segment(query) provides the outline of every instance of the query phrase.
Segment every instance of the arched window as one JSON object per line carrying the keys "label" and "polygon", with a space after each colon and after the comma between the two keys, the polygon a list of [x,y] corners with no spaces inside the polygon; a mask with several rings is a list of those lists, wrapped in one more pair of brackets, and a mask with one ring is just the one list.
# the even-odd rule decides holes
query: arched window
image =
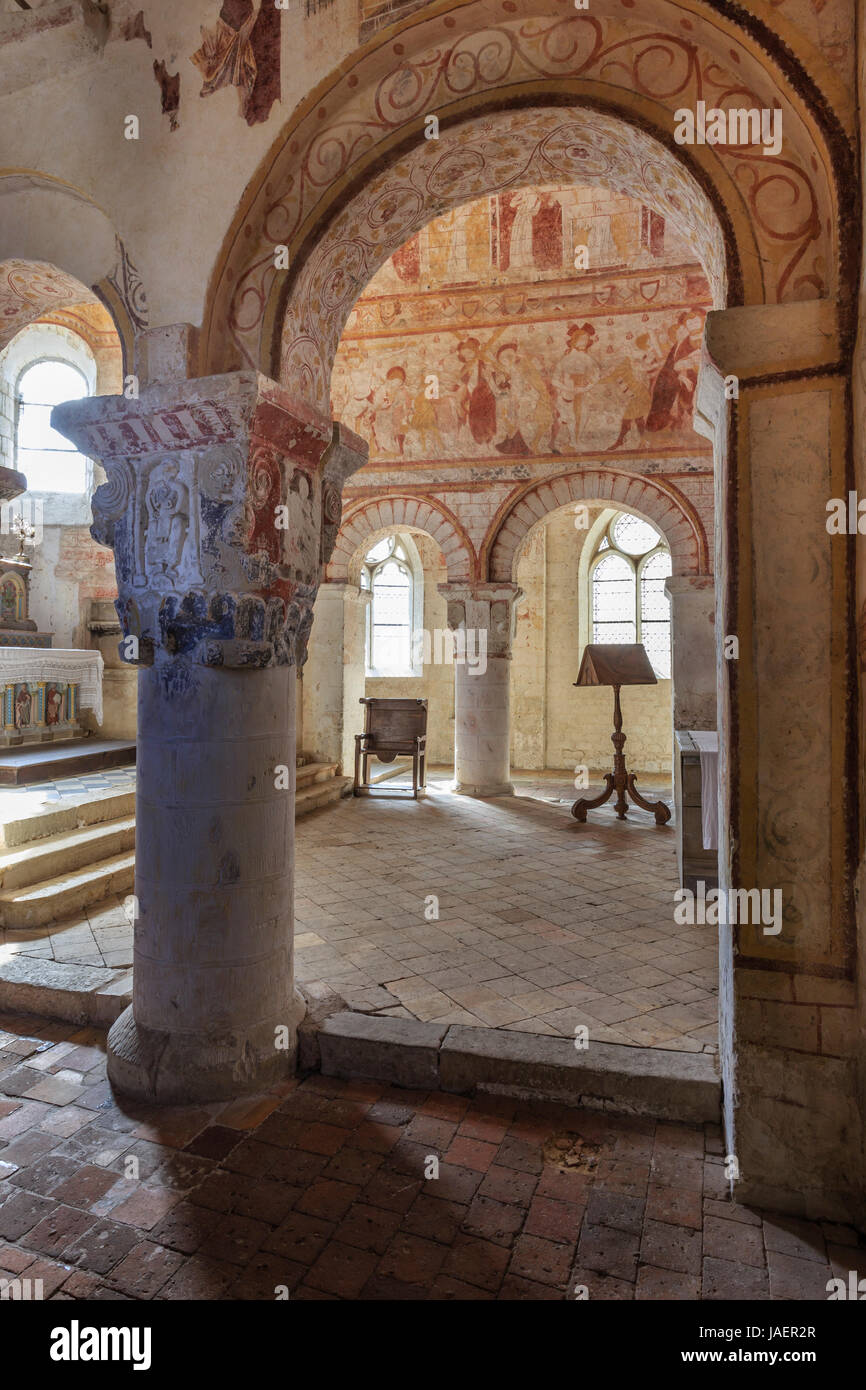
{"label": "arched window", "polygon": [[421,597],[417,559],[414,544],[397,534],[380,539],[368,552],[362,568],[361,585],[373,593],[368,612],[367,645],[367,674],[373,676],[411,676],[422,673],[416,669],[413,647],[413,631],[421,625],[418,610]]}
{"label": "arched window", "polygon": [[78,452],[70,441],[51,428],[50,417],[53,406],[65,401],[80,399],[89,395],[88,381],[77,367],[58,359],[45,359],[30,363],[19,375],[17,385],[17,419],[15,467],[27,477],[28,492],[83,493],[88,487],[88,460]]}
{"label": "arched window", "polygon": [[662,537],[654,527],[632,514],[618,513],[612,520],[600,539],[590,571],[592,641],[599,643],[643,643],[657,678],[669,679],[671,668],[670,635],[670,603],[665,591],[665,581],[672,571],[670,553]]}

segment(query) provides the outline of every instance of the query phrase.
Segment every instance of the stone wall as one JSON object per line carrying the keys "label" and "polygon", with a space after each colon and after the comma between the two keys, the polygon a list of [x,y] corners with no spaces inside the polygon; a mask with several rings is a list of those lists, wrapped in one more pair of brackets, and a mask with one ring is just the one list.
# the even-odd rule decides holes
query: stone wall
{"label": "stone wall", "polygon": [[[594,772],[608,771],[611,765],[612,695],[609,689],[574,688],[589,627],[586,564],[580,565],[583,544],[593,545],[592,533],[574,530],[572,509],[564,509],[530,533],[518,563],[517,582],[525,596],[519,601],[512,664],[511,762],[514,769],[570,769],[582,763]],[[668,773],[671,767],[671,681],[662,679],[657,686],[631,688],[622,695],[629,765],[636,772]],[[367,677],[363,688],[367,696],[429,699],[428,748],[430,763],[451,765],[454,748],[454,675],[452,665],[429,663],[418,677]],[[430,633],[446,628],[446,602],[437,590],[447,576],[438,547],[429,537],[413,532],[424,571],[423,627]],[[332,626],[312,629],[311,654],[331,648],[338,635]],[[316,743],[314,710],[307,723],[308,742]],[[589,511],[593,519],[614,514],[597,506]],[[321,679],[319,657],[315,659],[315,680]],[[358,712],[356,733],[363,726]],[[343,664],[344,680],[350,668]]]}
{"label": "stone wall", "polygon": [[[595,771],[609,771],[613,752],[611,743],[613,698],[609,688],[574,688],[584,647],[590,636],[589,608],[586,590],[586,564],[580,565],[582,549],[593,545],[593,531],[575,530],[572,508],[565,508],[530,534],[518,562],[516,581],[525,594],[518,606],[512,677],[512,763],[515,768],[571,768],[580,763]],[[671,765],[671,681],[662,679],[657,685],[625,690],[622,697],[628,766],[635,772],[669,772]],[[598,519],[601,507],[590,508],[590,519]]]}
{"label": "stone wall", "polygon": [[[366,677],[365,694],[372,697],[407,698],[428,698],[428,759],[431,764],[452,764],[454,755],[454,674],[452,665],[432,662],[424,665],[423,675],[416,677]],[[431,654],[435,655],[436,648],[432,640],[432,632],[447,630],[447,607],[445,599],[438,593],[438,585],[446,581],[447,572],[438,547],[430,538],[419,533],[412,533],[418,550],[424,574],[423,626],[431,635]],[[358,710],[357,733],[363,728],[362,712]]]}

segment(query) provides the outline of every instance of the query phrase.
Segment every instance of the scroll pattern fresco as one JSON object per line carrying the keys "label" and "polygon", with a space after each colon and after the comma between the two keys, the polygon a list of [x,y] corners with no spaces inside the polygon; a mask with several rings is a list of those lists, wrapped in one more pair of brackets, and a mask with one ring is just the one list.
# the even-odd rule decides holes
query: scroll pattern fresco
{"label": "scroll pattern fresco", "polygon": [[[601,0],[593,14],[501,21],[501,8],[480,0],[460,10],[459,25],[476,27],[463,38],[453,35],[459,20],[447,13],[401,32],[401,42],[367,54],[306,119],[270,167],[265,187],[239,232],[224,290],[231,302],[216,302],[237,356],[251,364],[259,361],[259,333],[275,274],[273,246],[289,243],[334,182],[358,165],[380,141],[409,123],[462,97],[507,93],[511,84],[555,78],[586,78],[608,86],[612,101],[628,106],[634,93],[658,105],[660,123],[672,126],[672,112],[701,100],[713,105],[770,107],[782,103],[785,141],[781,155],[771,160],[754,147],[717,146],[714,152],[740,191],[759,248],[766,298],[772,301],[818,297],[832,291],[836,268],[831,222],[833,197],[823,172],[825,166],[783,84],[772,85],[760,63],[743,44],[731,46],[730,36],[696,19],[683,19],[678,33],[665,31],[670,6],[657,4],[658,25],[624,16],[620,5],[608,15]],[[360,218],[350,236],[364,235]],[[664,160],[655,144],[653,165]]]}
{"label": "scroll pattern fresco", "polygon": [[586,112],[563,118],[561,111],[548,110],[497,113],[457,129],[436,154],[421,148],[368,184],[358,198],[335,218],[327,237],[303,265],[284,323],[281,378],[319,403],[326,401],[330,371],[344,323],[359,293],[395,247],[411,239],[430,218],[430,212],[458,206],[492,190],[503,191],[550,180],[599,186],[629,194],[675,223],[694,248],[693,258],[703,263],[717,305],[725,300],[724,250],[718,224],[708,199],[678,164],[649,137],[609,117]]}

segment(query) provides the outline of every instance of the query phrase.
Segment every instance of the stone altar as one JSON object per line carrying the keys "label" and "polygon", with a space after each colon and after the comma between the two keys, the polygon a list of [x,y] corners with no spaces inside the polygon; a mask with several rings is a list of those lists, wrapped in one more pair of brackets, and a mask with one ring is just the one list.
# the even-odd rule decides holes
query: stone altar
{"label": "stone altar", "polygon": [[[10,529],[20,540],[19,552],[13,556],[0,556],[0,748],[73,738],[82,732],[78,717],[83,708],[92,710],[98,723],[102,723],[102,656],[98,651],[52,649],[53,634],[39,631],[29,615],[29,591],[32,566],[23,549],[35,533],[21,515],[13,519]],[[11,469],[0,467],[0,503],[8,504],[26,490],[26,476]]]}
{"label": "stone altar", "polygon": [[0,695],[2,715],[0,730],[0,748],[76,737],[82,733],[79,717],[83,708],[92,710],[98,724],[102,722],[102,685],[103,657],[98,651],[67,649],[24,650],[20,648],[0,646]]}
{"label": "stone altar", "polygon": [[[73,738],[82,732],[78,717],[83,707],[92,710],[98,724],[102,723],[102,686],[103,658],[98,651],[52,648],[53,634],[40,632],[29,614],[29,594],[32,565],[24,553],[24,545],[32,539],[35,530],[20,516],[13,520],[11,529],[21,542],[18,553],[13,557],[0,556],[0,748]],[[27,489],[25,475],[0,467],[0,501],[8,503]]]}

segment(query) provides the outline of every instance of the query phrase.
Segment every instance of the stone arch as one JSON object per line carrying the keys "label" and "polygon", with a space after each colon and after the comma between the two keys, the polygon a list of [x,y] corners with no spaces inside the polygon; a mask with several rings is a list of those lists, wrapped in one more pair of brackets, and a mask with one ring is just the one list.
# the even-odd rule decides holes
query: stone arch
{"label": "stone arch", "polygon": [[523,542],[531,529],[552,512],[571,502],[595,500],[607,501],[640,514],[657,526],[669,544],[674,575],[706,575],[710,573],[710,552],[705,529],[698,514],[681,492],[669,483],[605,468],[583,470],[535,483],[516,498],[509,501],[494,521],[482,554],[491,581],[508,582],[512,580],[515,561]]}
{"label": "stone arch", "polygon": [[[351,305],[379,265],[424,222],[482,193],[538,180],[538,169],[527,169],[525,148],[505,168],[500,158],[526,121],[514,108],[527,105],[562,125],[591,118],[591,136],[599,139],[604,178],[670,214],[674,206],[709,256],[708,270],[730,306],[834,296],[841,278],[849,285],[856,261],[856,228],[839,225],[840,190],[857,177],[851,142],[824,94],[841,86],[813,49],[806,54],[811,70],[820,69],[821,91],[799,56],[759,19],[738,9],[736,21],[699,2],[653,1],[652,15],[630,16],[625,37],[619,0],[597,0],[590,12],[510,17],[492,0],[456,0],[416,12],[373,38],[299,106],[252,180],[211,278],[202,332],[200,370],[206,374],[243,365],[259,367],[325,405],[332,353]],[[785,137],[781,156],[768,160],[754,147],[679,146],[674,142],[675,111],[700,99],[733,101],[782,110]],[[496,159],[486,160],[455,137],[473,128],[489,152],[494,122],[513,122]],[[563,141],[575,179],[599,173],[580,133]],[[616,143],[633,151],[633,170],[627,182],[613,180],[607,155]],[[425,117],[434,112],[441,123],[438,145],[424,139]],[[288,246],[290,270],[275,270],[275,246]],[[562,158],[545,165],[543,149],[537,156],[552,178],[564,176]],[[330,326],[319,336],[314,325],[325,318]]]}
{"label": "stone arch", "polygon": [[362,545],[379,530],[403,526],[425,532],[439,545],[446,563],[449,582],[469,579],[473,576],[475,555],[471,542],[456,517],[441,502],[410,496],[390,496],[363,502],[344,517],[326,573],[327,581],[349,581],[352,557]]}
{"label": "stone arch", "polygon": [[83,191],[39,172],[11,172],[0,177],[0,349],[31,321],[71,304],[100,302],[106,309],[119,336],[126,370],[133,370],[135,336],[147,326],[147,307],[143,284],[116,229],[105,211]]}

